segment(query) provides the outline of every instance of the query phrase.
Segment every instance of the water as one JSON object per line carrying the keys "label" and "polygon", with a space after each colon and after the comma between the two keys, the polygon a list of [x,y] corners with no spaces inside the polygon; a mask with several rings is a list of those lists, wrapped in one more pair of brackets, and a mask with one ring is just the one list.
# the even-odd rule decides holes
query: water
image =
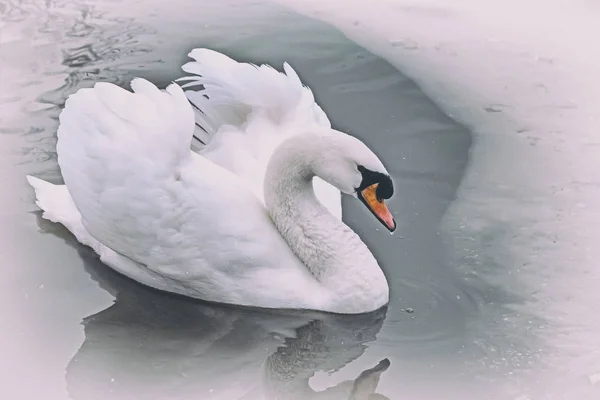
{"label": "water", "polygon": [[[568,250],[568,243],[589,249],[583,216],[594,217],[591,207],[597,175],[573,168],[572,141],[562,140],[562,159],[547,151],[558,147],[541,136],[540,119],[550,126],[558,118],[554,109],[538,109],[537,119],[510,104],[515,92],[495,103],[494,88],[481,75],[469,75],[477,52],[492,54],[488,47],[464,43],[469,25],[445,8],[400,8],[390,1],[365,9],[329,3],[313,10],[307,3],[292,4],[298,11],[334,24],[353,40],[331,26],[280,6],[264,2],[221,1],[121,3],[101,1],[16,1],[0,3],[0,176],[4,186],[0,194],[1,309],[4,324],[0,334],[0,390],[6,398],[83,399],[105,398],[244,399],[367,399],[371,389],[389,399],[592,399],[598,396],[593,376],[600,372],[599,349],[591,305],[598,304],[589,289],[597,279],[585,258]],[[156,292],[125,279],[101,264],[89,249],[79,246],[64,228],[42,220],[24,179],[26,173],[60,183],[55,151],[56,119],[67,95],[100,80],[124,85],[134,76],[143,76],[162,86],[181,75],[180,67],[192,47],[208,46],[242,60],[281,66],[284,60],[290,62],[313,91],[335,126],[361,138],[386,162],[399,190],[390,204],[399,226],[396,235],[390,236],[354,201],[344,199],[344,218],[373,250],[383,266],[391,286],[391,303],[385,310],[359,317],[339,317],[315,313],[265,312],[208,304]],[[424,27],[428,17],[455,34],[437,51]],[[578,182],[578,195],[566,195],[570,180]],[[540,73],[512,73],[528,79],[547,71],[536,65]],[[570,161],[556,174],[555,159]],[[497,133],[521,130],[522,138]],[[491,82],[505,82],[507,72]],[[406,70],[420,85],[401,72]]]}

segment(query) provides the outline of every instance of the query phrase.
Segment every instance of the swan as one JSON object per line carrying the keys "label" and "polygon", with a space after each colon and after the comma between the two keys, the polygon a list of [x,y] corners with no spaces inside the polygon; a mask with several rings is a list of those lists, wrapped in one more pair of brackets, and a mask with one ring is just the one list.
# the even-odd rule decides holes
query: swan
{"label": "swan", "polygon": [[380,159],[361,141],[333,128],[311,92],[286,62],[282,73],[266,65],[259,66],[238,62],[220,52],[199,48],[188,53],[192,60],[181,68],[189,74],[161,90],[142,77],[131,80],[131,91],[103,81],[70,95],[59,118],[57,154],[64,185],[57,185],[27,175],[45,219],[64,225],[81,243],[92,248],[107,266],[149,287],[208,301],[263,308],[306,309],[353,315],[376,310],[389,303],[389,285],[377,261],[360,237],[341,220],[341,193],[357,197],[391,233],[397,225],[384,200],[393,196],[393,181]]}

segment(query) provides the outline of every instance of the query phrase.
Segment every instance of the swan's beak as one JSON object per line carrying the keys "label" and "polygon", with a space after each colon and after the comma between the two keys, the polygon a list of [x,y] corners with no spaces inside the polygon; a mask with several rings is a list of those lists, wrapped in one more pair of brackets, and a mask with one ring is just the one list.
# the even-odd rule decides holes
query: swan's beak
{"label": "swan's beak", "polygon": [[376,190],[379,184],[375,183],[367,187],[358,193],[358,197],[369,209],[377,218],[384,225],[392,232],[396,229],[396,223],[384,200],[377,197]]}

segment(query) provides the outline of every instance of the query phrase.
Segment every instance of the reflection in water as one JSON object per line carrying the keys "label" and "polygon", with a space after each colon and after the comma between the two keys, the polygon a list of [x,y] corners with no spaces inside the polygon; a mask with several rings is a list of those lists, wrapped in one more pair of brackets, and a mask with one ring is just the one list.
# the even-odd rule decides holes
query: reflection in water
{"label": "reflection in water", "polygon": [[375,393],[380,375],[389,368],[390,362],[386,359],[374,367],[364,371],[354,380],[342,382],[323,391],[313,391],[308,381],[316,372],[339,370],[362,355],[368,342],[375,340],[385,317],[386,309],[358,316],[341,316],[310,312],[274,312],[210,304],[159,292],[142,286],[119,275],[100,263],[89,249],[81,248],[80,253],[84,259],[88,259],[87,270],[98,283],[117,298],[112,306],[84,320],[85,341],[69,363],[67,370],[68,391],[74,399],[169,398],[230,399],[335,399],[362,400],[387,398]]}
{"label": "reflection in water", "polygon": [[[316,355],[304,346],[298,348],[298,343],[302,343],[302,337],[290,340],[288,344],[291,348],[281,348],[274,354],[267,359],[265,385],[265,398],[276,400],[298,399],[331,400],[366,400],[387,399],[389,398],[376,392],[381,374],[389,368],[391,362],[387,358],[381,361],[375,367],[364,370],[356,379],[343,381],[322,391],[314,391],[309,384],[309,380],[314,374],[314,368],[308,367],[298,367],[297,358],[302,356],[305,351],[310,355]],[[314,335],[319,335],[320,331],[304,330]],[[312,367],[311,360],[303,357]],[[312,348],[314,343],[309,342]]]}

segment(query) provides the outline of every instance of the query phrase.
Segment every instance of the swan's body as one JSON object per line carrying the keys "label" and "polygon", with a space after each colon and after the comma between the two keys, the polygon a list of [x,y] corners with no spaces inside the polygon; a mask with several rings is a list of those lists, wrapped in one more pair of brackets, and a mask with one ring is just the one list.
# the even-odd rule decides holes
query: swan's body
{"label": "swan's body", "polygon": [[[29,176],[45,218],[64,224],[80,242],[93,248],[107,265],[128,276],[151,287],[211,301],[271,308],[302,308],[344,313],[370,312],[388,303],[388,284],[373,255],[357,235],[341,221],[340,190],[350,194],[370,186],[380,202],[391,195],[391,182],[381,162],[359,140],[331,129],[328,119],[292,70],[286,66],[287,76],[269,68],[238,63],[221,54],[199,48],[189,54],[197,60],[183,69],[196,75],[190,85],[203,84],[199,91],[187,91],[192,108],[182,89],[173,83],[163,92],[145,80],[135,79],[131,84],[134,94],[108,83],[97,83],[94,88],[82,89],[70,97],[60,117],[57,148],[58,159],[65,185],[59,187]],[[193,134],[207,145],[194,152],[190,150]],[[392,229],[396,226],[376,209],[381,206],[374,203],[373,212]]]}

